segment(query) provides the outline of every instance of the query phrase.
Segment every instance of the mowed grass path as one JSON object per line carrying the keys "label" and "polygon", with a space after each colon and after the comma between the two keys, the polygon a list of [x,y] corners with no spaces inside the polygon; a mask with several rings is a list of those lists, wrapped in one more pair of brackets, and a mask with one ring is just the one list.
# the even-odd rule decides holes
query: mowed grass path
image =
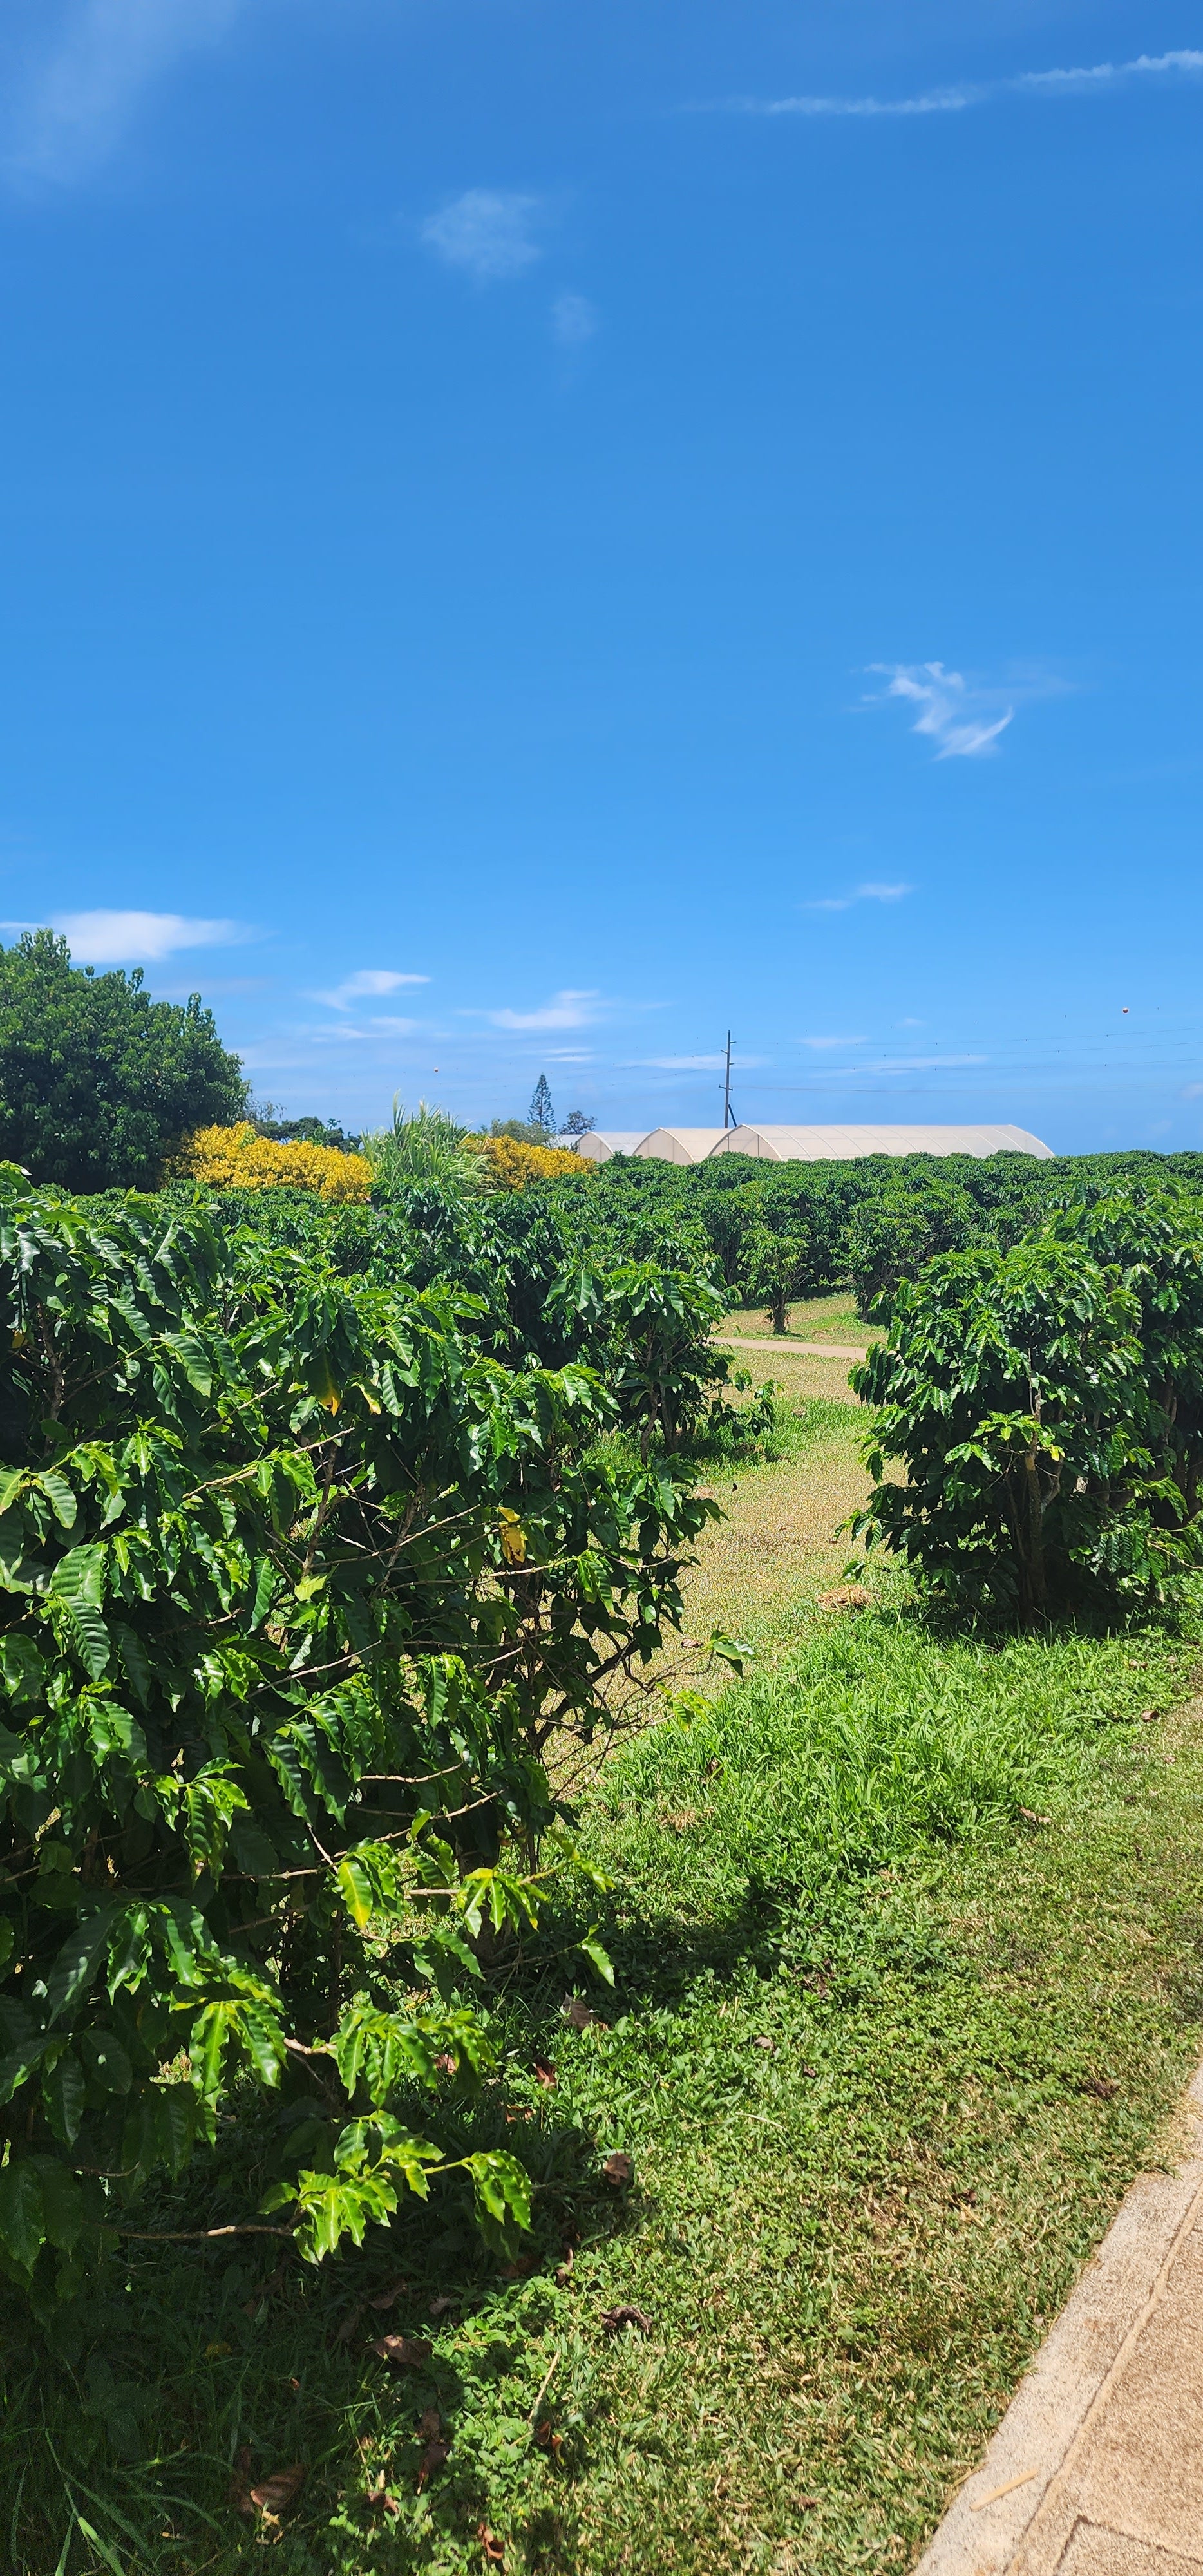
{"label": "mowed grass path", "polygon": [[[557,1934],[495,1983],[508,2069],[487,2135],[523,2147],[538,2180],[534,2245],[515,2267],[483,2253],[448,2196],[315,2275],[264,2251],[144,2250],[113,2285],[101,2344],[67,2371],[12,2353],[0,2525],[25,2576],[223,2576],[270,2561],[291,2576],[506,2569],[550,2576],[904,2568],[914,2560],[1135,2171],[1158,2154],[1203,2021],[1203,1719],[1189,1699],[1193,1641],[1154,1625],[1109,1638],[969,1640],[928,1629],[893,1580],[870,1577],[879,1606],[840,1616],[815,1607],[848,1555],[832,1529],[863,1490],[856,1412],[832,1392],[784,1431],[775,1463],[713,1472],[731,1524],[708,1538],[688,1614],[754,1635],[758,1674],[688,1724],[672,1718],[623,1752],[593,1794],[583,1830],[614,1891],[600,1903],[616,1988],[588,1982]],[[245,2451],[253,2478],[302,2462],[307,2482],[277,2525],[240,2517],[227,2500],[231,2464]],[[203,2225],[237,2214],[236,2195],[196,2183],[157,2222]],[[429,2340],[430,2359],[396,2372],[370,2351],[382,2328]],[[449,2456],[422,2475],[434,2415]],[[603,2158],[629,2156],[631,2180],[606,2181]],[[257,2190],[254,2134],[237,2189]]]}
{"label": "mowed grass path", "polygon": [[[858,1314],[855,1299],[849,1290],[833,1295],[797,1301],[787,1308],[787,1334],[784,1338],[785,1348],[790,1340],[829,1341],[852,1348],[864,1348],[882,1336],[882,1326],[865,1322]],[[772,1334],[771,1319],[765,1307],[733,1308],[724,1321],[723,1334],[780,1339]]]}

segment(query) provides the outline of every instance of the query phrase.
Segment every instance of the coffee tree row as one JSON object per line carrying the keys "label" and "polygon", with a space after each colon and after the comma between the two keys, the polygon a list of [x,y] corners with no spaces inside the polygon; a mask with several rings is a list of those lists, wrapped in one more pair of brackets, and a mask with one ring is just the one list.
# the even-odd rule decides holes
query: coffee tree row
{"label": "coffee tree row", "polygon": [[[1017,1611],[1026,1619],[1163,1591],[1177,1574],[1203,1561],[1203,1204],[1189,1193],[1135,1190],[1070,1207],[1009,1250],[985,1248],[937,1257],[893,1293],[888,1336],[851,1375],[855,1390],[876,1412],[867,1451],[876,1489],[854,1529],[906,1558],[932,1587],[962,1607]],[[902,1466],[905,1478],[884,1475],[887,1461]]]}
{"label": "coffee tree row", "polygon": [[[98,1208],[30,1189],[11,1167],[0,1176],[0,1681],[0,2264],[45,2319],[77,2292],[91,2264],[140,2221],[137,2198],[153,2174],[180,2174],[231,2087],[266,2088],[286,2111],[267,2207],[245,2223],[280,2228],[314,2259],[429,2184],[448,2162],[437,2137],[439,2096],[488,2085],[493,2059],[487,2017],[473,2001],[482,1931],[532,1924],[553,1880],[582,1874],[546,1764],[551,1741],[613,1723],[616,1696],[678,1622],[680,1569],[714,1505],[600,1437],[616,1404],[589,1367],[508,1369],[473,1337],[482,1309],[465,1291],[339,1277],[321,1255],[151,1199]],[[527,2179],[509,2154],[463,2157],[482,2223],[495,2233],[526,2219]]]}

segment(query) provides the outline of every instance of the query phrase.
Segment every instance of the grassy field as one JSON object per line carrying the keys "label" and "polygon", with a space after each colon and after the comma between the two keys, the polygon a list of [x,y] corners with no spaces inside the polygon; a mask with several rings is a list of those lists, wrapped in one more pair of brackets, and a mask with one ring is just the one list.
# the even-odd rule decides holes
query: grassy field
{"label": "grassy field", "polygon": [[[114,2269],[91,2352],[47,2365],[8,2338],[0,2526],[21,2576],[234,2576],[271,2547],[282,2576],[506,2569],[550,2576],[903,2568],[912,2562],[1135,2171],[1157,2154],[1203,2020],[1203,1723],[1189,1700],[1193,1635],[1152,1624],[1110,1637],[975,1640],[926,1626],[896,1578],[871,1576],[872,1607],[821,1608],[848,1555],[832,1530],[863,1489],[857,1415],[819,1361],[820,1390],[789,1394],[771,1459],[711,1471],[730,1522],[705,1540],[688,1614],[753,1636],[756,1674],[692,1718],[655,1726],[604,1773],[583,1824],[614,1891],[601,1906],[617,1984],[586,1983],[562,1952],[568,1924],[496,1972],[507,2081],[485,2115],[448,2105],[444,2129],[521,2145],[538,2180],[534,2244],[510,2264],[485,2254],[450,2196],[316,2274],[258,2247],[143,2249]],[[258,2191],[255,2131],[231,2182],[196,2180],[147,2225],[219,2225]],[[239,2512],[229,2493],[297,2465],[306,2481],[276,2519]],[[429,2342],[429,2356],[396,2370],[370,2349],[385,2330]]]}

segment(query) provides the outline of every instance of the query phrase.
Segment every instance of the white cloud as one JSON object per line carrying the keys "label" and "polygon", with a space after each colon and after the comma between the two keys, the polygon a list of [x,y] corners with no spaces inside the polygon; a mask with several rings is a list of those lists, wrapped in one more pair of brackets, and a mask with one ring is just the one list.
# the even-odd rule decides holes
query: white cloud
{"label": "white cloud", "polygon": [[1203,51],[1196,49],[1175,49],[1155,56],[1144,54],[1119,63],[1105,62],[1091,66],[1053,69],[1017,75],[1005,85],[1016,90],[1046,91],[1055,94],[1087,91],[1119,82],[1150,76],[1183,75],[1188,77],[1203,74]]}
{"label": "white cloud", "polygon": [[735,103],[745,112],[776,116],[796,116],[814,118],[854,118],[913,117],[958,112],[984,99],[990,93],[984,85],[961,84],[897,99],[884,99],[869,95],[853,96],[801,95],[766,101],[742,100]]}
{"label": "white cloud", "polygon": [[401,1034],[412,1034],[419,1030],[422,1025],[419,1021],[407,1018],[389,1015],[378,1016],[374,1015],[370,1024],[372,1029]]}
{"label": "white cloud", "polygon": [[596,307],[586,297],[574,292],[563,292],[555,298],[552,308],[552,321],[554,336],[562,347],[573,349],[582,347],[594,336],[599,326],[599,318]]}
{"label": "white cloud", "polygon": [[56,32],[49,49],[38,60],[24,95],[16,101],[16,127],[5,155],[10,174],[64,181],[80,176],[119,141],[146,88],[188,54],[217,43],[240,14],[245,0],[73,0],[55,12]]}
{"label": "white cloud", "polygon": [[315,992],[308,997],[339,1011],[346,1011],[354,1001],[365,998],[383,998],[402,987],[425,985],[431,980],[428,976],[381,969],[365,969],[355,971],[334,988]]}
{"label": "white cloud", "polygon": [[912,118],[961,112],[1006,95],[1086,96],[1102,94],[1115,86],[1150,77],[1191,79],[1203,74],[1203,50],[1177,49],[1158,55],[1145,54],[1123,61],[1023,73],[989,82],[958,82],[909,96],[886,98],[870,95],[836,95],[804,94],[769,100],[743,98],[719,103],[734,112],[778,117],[866,119]]}
{"label": "white cloud", "polygon": [[[239,944],[258,935],[252,928],[232,920],[197,919],[174,914],[139,911],[98,910],[52,916],[51,927],[66,939],[76,962],[98,965],[157,962],[179,951]],[[17,931],[33,925],[5,922],[0,927]]]}
{"label": "white cloud", "polygon": [[836,1049],[847,1046],[856,1047],[868,1042],[864,1036],[822,1036],[804,1036],[799,1042],[803,1045],[815,1050]]}
{"label": "white cloud", "polygon": [[999,705],[999,691],[969,685],[962,674],[949,670],[939,661],[916,665],[875,664],[870,667],[888,679],[884,697],[904,700],[919,709],[911,730],[932,739],[937,745],[936,759],[991,755],[1000,735],[1014,719],[1014,704],[1005,705],[999,714],[992,712]]}
{"label": "white cloud", "polygon": [[549,1003],[533,1011],[519,1012],[510,1009],[492,1010],[483,1015],[495,1026],[507,1030],[532,1032],[575,1029],[591,1025],[598,1017],[596,1006],[600,997],[595,991],[562,990]]}
{"label": "white cloud", "polygon": [[425,219],[421,227],[421,240],[448,264],[465,270],[479,282],[495,282],[520,276],[543,256],[540,245],[531,237],[543,203],[536,195],[471,188]]}
{"label": "white cloud", "polygon": [[[705,1054],[666,1056],[648,1059],[634,1060],[629,1069],[657,1069],[673,1071],[702,1070],[710,1072],[723,1071],[727,1062],[724,1051]],[[742,1056],[733,1053],[731,1059],[731,1071],[761,1068],[766,1060],[762,1058]]]}
{"label": "white cloud", "polygon": [[860,902],[867,901],[890,903],[900,901],[915,890],[909,883],[901,882],[891,884],[870,881],[860,885],[852,892],[844,896],[815,899],[805,903],[801,908],[833,912],[841,912]]}

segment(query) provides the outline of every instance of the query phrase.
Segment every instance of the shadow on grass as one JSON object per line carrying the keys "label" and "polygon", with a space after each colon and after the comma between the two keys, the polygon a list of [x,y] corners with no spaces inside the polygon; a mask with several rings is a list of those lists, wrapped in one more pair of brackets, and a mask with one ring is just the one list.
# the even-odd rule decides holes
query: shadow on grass
{"label": "shadow on grass", "polygon": [[[557,2276],[581,2253],[636,2236],[656,2214],[634,2186],[610,2186],[598,2128],[565,2117],[535,2062],[554,2067],[578,1923],[547,1917],[540,1942],[502,1962],[488,1980],[503,2050],[504,2079],[476,2108],[451,2096],[433,2110],[410,2106],[450,2154],[502,2145],[520,2154],[536,2185],[532,2236],[510,2257],[483,2248],[457,2183],[440,2184],[428,2207],[411,2201],[389,2226],[315,2271],[252,2238],[161,2249],[128,2245],[111,2258],[73,2338],[55,2358],[37,2343],[16,2307],[3,2317],[3,2381],[9,2412],[0,2446],[0,2545],[15,2576],[217,2576],[254,2565],[270,2539],[280,2576],[362,2576],[485,2562],[479,2525],[487,2526],[500,2461],[523,2461],[538,2443],[543,2372],[571,2330]],[[879,1920],[869,1895],[874,1852],[844,1853],[830,1876],[759,1866],[726,1820],[700,1820],[727,1873],[690,1891],[688,1846],[652,1813],[650,1857],[627,1872],[599,1927],[616,1972],[613,1992],[592,1983],[580,1999],[606,2022],[673,2015],[699,1986],[777,1979],[784,1965],[838,2014],[877,1972],[921,1984],[964,1978],[967,1964],[928,1931]],[[143,2204],[140,2223],[165,2230],[236,2222],[257,2206],[269,2170],[268,2114],[261,2098],[234,2106],[218,2158],[197,2164],[184,2186]],[[533,2497],[520,2538],[507,2539],[506,2566],[562,2576],[589,2560],[575,2501],[602,2397],[586,2395],[563,2420],[551,2498]],[[307,2483],[277,2529],[237,2511],[230,2480],[246,2486],[302,2463]],[[739,1695],[740,1725],[713,1735],[735,1770],[758,1782],[766,1758],[765,1707],[754,1692]],[[1134,1719],[1151,1690],[1137,1664],[1112,1654],[1099,1682],[1099,1707]],[[926,1647],[967,1642],[965,1622],[901,1602],[888,1618]],[[631,1817],[646,1836],[660,1782],[632,1774]],[[386,2333],[432,2348],[403,2369],[371,2347]],[[823,1643],[819,1712],[839,1685],[843,1646]],[[1200,1997],[1189,1968],[1179,1962],[1178,2017],[1194,2021]],[[710,1774],[710,1736],[690,1745],[688,1795]],[[913,1677],[901,1666],[880,1705],[910,1704]],[[448,2456],[422,2480],[436,2416]],[[406,2509],[395,2527],[386,2502],[368,2499],[381,2480]],[[1067,1671],[1061,1697],[1080,1706],[1087,1677]],[[1013,1628],[973,1634],[1001,1652],[1016,1642]],[[768,1773],[769,1826],[776,1836],[781,1800]],[[865,1655],[850,1634],[847,1651],[860,1673]],[[742,2085],[744,2061],[732,2058],[731,2083]],[[877,1701],[865,1722],[879,1741]]]}
{"label": "shadow on grass", "polygon": [[[518,2152],[535,2185],[533,2231],[506,2255],[484,2248],[456,2183],[443,2184],[427,2207],[410,2200],[389,2225],[315,2269],[255,2237],[154,2248],[131,2243],[111,2256],[94,2290],[48,2346],[10,2293],[0,2304],[0,2389],[7,2407],[0,2449],[0,2524],[14,2576],[210,2575],[257,2563],[259,2543],[272,2538],[287,2576],[324,2576],[336,2567],[439,2565],[440,2535],[462,2547],[488,2519],[488,2482],[456,2435],[489,2394],[503,2404],[507,2383],[557,2319],[556,2276],[570,2272],[576,2248],[612,2241],[646,2223],[651,2207],[638,2189],[606,2182],[599,2136],[562,2117],[533,2069],[551,2062],[564,2030],[564,1965],[536,1950],[502,1963],[490,1979],[507,2053],[507,2083],[481,2106],[445,2101],[433,2123],[450,2157],[486,2145]],[[769,1976],[778,1962],[782,1891],[755,1885],[727,1922],[689,1930],[648,1917],[607,1927],[616,1988],[591,1985],[588,2002],[599,2021],[672,2008],[698,1978],[725,1981],[749,1965]],[[197,2162],[182,2186],[139,2204],[138,2224],[168,2230],[223,2224],[255,2208],[266,2163],[266,2107],[256,2094],[232,2121],[220,2156]],[[577,2564],[571,2486],[581,2427],[561,2438],[554,2465],[565,2481],[564,2508],[533,2515],[517,2564],[555,2576]],[[305,2465],[306,2486],[280,2529],[239,2512],[236,2494],[296,2464]],[[368,2501],[381,2477],[386,2491],[426,2497],[421,2548],[393,2553],[388,2504]],[[430,2347],[416,2363],[397,2369],[371,2347],[388,2334]],[[445,2326],[471,2334],[472,2386],[439,2345]],[[309,2540],[334,2524],[345,2533],[345,2557],[313,2556]],[[424,2481],[422,2463],[435,2418],[451,2457]],[[540,2425],[529,2401],[515,2413],[514,2441],[535,2443]],[[416,2125],[432,2126],[430,2106],[413,2106]]]}

